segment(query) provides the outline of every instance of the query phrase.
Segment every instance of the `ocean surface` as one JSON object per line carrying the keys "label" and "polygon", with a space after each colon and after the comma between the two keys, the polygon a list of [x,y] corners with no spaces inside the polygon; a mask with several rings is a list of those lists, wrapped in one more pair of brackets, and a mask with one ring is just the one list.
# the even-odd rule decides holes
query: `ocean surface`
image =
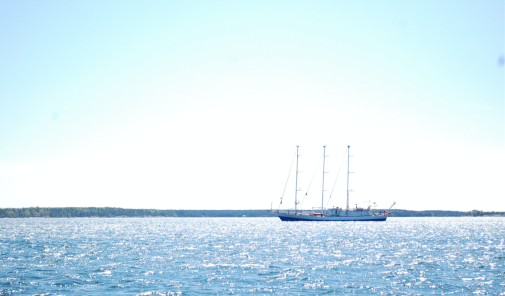
{"label": "ocean surface", "polygon": [[261,295],[330,295],[353,294],[392,295],[505,295],[505,218],[388,218],[388,222],[282,222],[277,218],[110,218],[0,219],[0,295]]}

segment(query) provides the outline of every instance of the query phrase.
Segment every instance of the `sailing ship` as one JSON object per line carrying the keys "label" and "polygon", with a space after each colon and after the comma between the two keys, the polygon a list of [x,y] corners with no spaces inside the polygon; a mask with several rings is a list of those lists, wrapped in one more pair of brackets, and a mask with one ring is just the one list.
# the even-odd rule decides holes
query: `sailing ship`
{"label": "sailing ship", "polygon": [[[285,211],[278,210],[274,212],[282,221],[387,221],[388,214],[392,214],[387,210],[382,212],[378,212],[370,206],[366,209],[357,207],[353,209],[349,209],[349,152],[350,146],[347,146],[347,193],[346,209],[338,208],[325,209],[324,204],[324,185],[325,163],[326,154],[325,151],[326,146],[323,146],[324,149],[323,154],[323,185],[321,205],[320,211],[306,211],[297,209],[299,203],[297,199],[298,185],[298,163],[299,151],[298,153],[299,146],[297,146],[296,157],[296,171],[295,184],[296,188],[295,193],[295,206],[294,210],[283,210]],[[395,203],[388,209],[390,210],[395,204]]]}

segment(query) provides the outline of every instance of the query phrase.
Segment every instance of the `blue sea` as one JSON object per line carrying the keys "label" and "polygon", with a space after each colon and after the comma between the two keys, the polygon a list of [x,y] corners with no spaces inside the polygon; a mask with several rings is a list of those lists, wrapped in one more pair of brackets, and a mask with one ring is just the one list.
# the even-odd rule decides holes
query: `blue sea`
{"label": "blue sea", "polygon": [[384,295],[505,295],[505,218],[389,218],[387,222],[282,222],[277,218],[80,218],[0,219],[0,295],[320,295],[361,294]]}

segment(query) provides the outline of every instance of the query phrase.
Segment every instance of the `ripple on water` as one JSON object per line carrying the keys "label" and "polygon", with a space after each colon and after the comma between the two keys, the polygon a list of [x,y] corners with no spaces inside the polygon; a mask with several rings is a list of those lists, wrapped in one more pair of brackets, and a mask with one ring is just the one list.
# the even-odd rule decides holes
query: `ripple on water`
{"label": "ripple on water", "polygon": [[332,222],[324,223],[305,222],[289,223],[269,218],[173,218],[95,219],[0,219],[1,294],[121,294],[144,295],[218,294],[271,294],[275,295],[341,293],[446,294],[501,294],[505,286],[505,223],[503,218],[392,218],[384,223],[357,222],[347,223]]}

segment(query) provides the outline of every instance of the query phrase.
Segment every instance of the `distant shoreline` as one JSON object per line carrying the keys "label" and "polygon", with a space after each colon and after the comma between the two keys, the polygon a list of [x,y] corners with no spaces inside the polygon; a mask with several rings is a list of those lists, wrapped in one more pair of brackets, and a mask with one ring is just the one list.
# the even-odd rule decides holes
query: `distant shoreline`
{"label": "distant shoreline", "polygon": [[[27,208],[0,208],[0,218],[132,218],[136,217],[157,218],[166,218],[170,217],[174,218],[183,217],[201,218],[224,217],[276,217],[276,215],[268,210],[168,210],[146,209],[129,209],[109,207],[63,207],[59,208],[55,207],[31,207]],[[467,212],[459,211],[443,211],[439,210],[415,211],[398,209],[393,211],[393,217],[505,217],[505,212],[488,212],[475,210]],[[376,211],[384,211],[379,209]]]}

